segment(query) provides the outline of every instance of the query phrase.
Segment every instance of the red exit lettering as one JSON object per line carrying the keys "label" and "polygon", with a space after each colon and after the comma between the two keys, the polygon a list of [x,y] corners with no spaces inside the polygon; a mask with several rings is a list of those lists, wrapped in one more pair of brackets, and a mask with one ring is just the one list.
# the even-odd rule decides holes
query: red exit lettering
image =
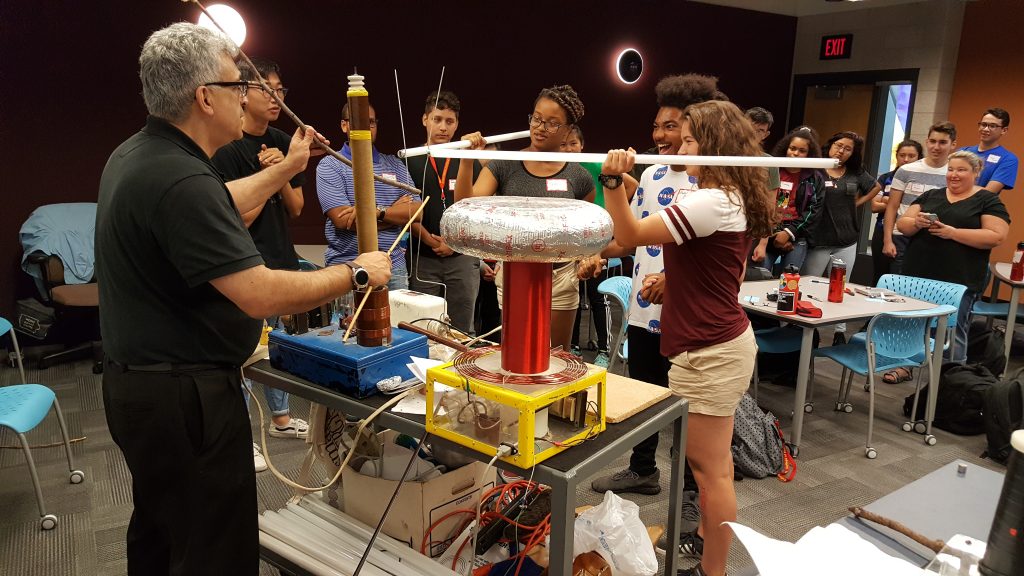
{"label": "red exit lettering", "polygon": [[825,53],[826,57],[834,57],[841,56],[844,54],[846,38],[835,38],[826,40],[826,48]]}

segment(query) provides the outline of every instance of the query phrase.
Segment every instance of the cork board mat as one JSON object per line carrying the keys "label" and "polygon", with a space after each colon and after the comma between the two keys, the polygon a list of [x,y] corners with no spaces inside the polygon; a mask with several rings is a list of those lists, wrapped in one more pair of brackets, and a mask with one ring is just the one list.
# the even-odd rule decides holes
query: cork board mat
{"label": "cork board mat", "polygon": [[[619,423],[638,413],[671,396],[671,391],[667,388],[620,376],[612,373],[607,373],[606,406],[605,410],[607,423]],[[596,389],[590,389],[588,393],[588,400],[596,401]]]}

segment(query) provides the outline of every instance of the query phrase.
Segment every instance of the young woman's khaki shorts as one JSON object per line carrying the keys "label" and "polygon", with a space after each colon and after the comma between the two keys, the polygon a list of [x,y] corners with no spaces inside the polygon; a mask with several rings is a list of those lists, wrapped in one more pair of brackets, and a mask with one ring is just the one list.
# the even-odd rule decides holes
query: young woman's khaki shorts
{"label": "young woman's khaki shorts", "polygon": [[[568,310],[575,311],[579,306],[579,281],[576,274],[576,267],[572,261],[552,271],[552,310]],[[499,309],[502,304],[502,280],[503,276],[499,267],[495,280]]]}
{"label": "young woman's khaki shorts", "polygon": [[688,399],[690,413],[718,416],[733,416],[741,398],[748,388],[752,377],[757,348],[752,329],[748,327],[746,331],[733,340],[715,345],[682,353],[670,358],[669,385],[673,393]]}

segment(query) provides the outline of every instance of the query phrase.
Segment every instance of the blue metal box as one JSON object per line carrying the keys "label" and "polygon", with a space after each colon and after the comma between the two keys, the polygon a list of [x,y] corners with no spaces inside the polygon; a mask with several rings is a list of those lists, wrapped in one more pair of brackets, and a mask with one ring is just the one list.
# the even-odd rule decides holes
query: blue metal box
{"label": "blue metal box", "polygon": [[390,346],[369,348],[358,345],[354,334],[345,345],[341,342],[342,331],[335,331],[329,335],[319,335],[323,330],[315,329],[303,334],[289,335],[282,330],[273,330],[269,336],[269,352],[271,365],[277,369],[285,371],[320,385],[357,398],[363,398],[377,393],[376,382],[397,375],[404,380],[413,377],[406,365],[411,362],[410,356],[428,358],[428,345],[426,336],[392,327],[392,342]]}

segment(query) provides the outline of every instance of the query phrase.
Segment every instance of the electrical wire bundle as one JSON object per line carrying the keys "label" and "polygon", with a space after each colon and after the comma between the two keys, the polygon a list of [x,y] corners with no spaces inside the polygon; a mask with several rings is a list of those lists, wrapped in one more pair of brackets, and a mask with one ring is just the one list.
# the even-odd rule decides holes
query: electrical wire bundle
{"label": "electrical wire bundle", "polygon": [[[496,522],[502,523],[514,529],[515,538],[498,537],[495,542],[510,543],[510,548],[517,544],[522,544],[522,548],[508,559],[517,559],[514,576],[518,576],[527,555],[537,546],[543,544],[550,531],[550,511],[533,525],[521,523],[522,517],[542,493],[548,492],[550,488],[529,480],[521,480],[497,486],[487,491],[481,496],[478,534],[486,531],[489,524],[493,529]],[[477,509],[464,508],[451,511],[433,523],[427,530],[421,543],[420,552],[429,556],[427,549],[432,531],[449,518],[461,515],[466,519],[452,532],[450,537],[445,540],[445,544],[451,542],[472,524],[477,514]],[[455,570],[466,546],[472,539],[464,539],[455,553],[451,568]]]}

